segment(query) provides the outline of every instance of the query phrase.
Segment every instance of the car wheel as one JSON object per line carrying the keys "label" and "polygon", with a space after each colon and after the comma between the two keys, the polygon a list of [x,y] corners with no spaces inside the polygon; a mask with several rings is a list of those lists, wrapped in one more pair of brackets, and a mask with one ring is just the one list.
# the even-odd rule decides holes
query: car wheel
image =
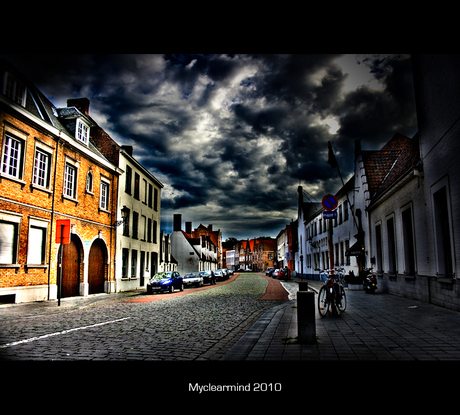
{"label": "car wheel", "polygon": [[180,291],[184,291],[184,286],[185,285],[181,284],[180,289]]}
{"label": "car wheel", "polygon": [[169,288],[169,292],[172,293],[174,292],[174,286],[171,284]]}

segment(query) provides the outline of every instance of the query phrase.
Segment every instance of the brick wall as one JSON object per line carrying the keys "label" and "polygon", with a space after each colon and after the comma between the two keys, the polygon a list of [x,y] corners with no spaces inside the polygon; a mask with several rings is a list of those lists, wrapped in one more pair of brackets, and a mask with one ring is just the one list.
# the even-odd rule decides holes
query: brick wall
{"label": "brick wall", "polygon": [[[80,294],[88,294],[88,260],[91,246],[95,239],[103,239],[107,248],[107,290],[110,290],[110,281],[114,280],[115,231],[112,226],[116,219],[116,212],[118,177],[114,172],[113,167],[86,154],[73,145],[71,138],[67,142],[59,141],[48,132],[23,117],[18,116],[5,108],[0,108],[0,149],[3,155],[3,147],[6,131],[22,140],[24,159],[22,173],[19,178],[11,178],[4,174],[0,175],[0,213],[8,217],[21,217],[19,226],[16,264],[12,266],[1,266],[0,279],[0,294],[13,287],[22,287],[44,286],[40,299],[48,292],[48,281],[51,286],[57,283],[57,270],[58,246],[54,241],[55,237],[56,219],[70,219],[72,224],[72,232],[78,236],[83,246],[83,250]],[[42,221],[47,224],[46,263],[40,267],[31,267],[26,264],[29,247],[29,226],[31,218]],[[49,184],[45,190],[33,185],[33,171],[35,152],[38,147],[50,155]],[[77,192],[76,201],[63,197],[64,175],[66,159],[78,168]],[[106,210],[100,209],[100,186],[102,177],[110,184],[109,205]],[[86,192],[86,179],[88,171],[92,171],[93,181],[92,192]]]}

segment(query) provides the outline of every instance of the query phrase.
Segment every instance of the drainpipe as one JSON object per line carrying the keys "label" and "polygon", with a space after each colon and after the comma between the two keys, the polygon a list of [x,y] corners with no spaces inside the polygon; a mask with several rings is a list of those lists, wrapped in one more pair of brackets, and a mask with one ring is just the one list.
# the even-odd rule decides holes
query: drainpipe
{"label": "drainpipe", "polygon": [[51,226],[48,251],[49,251],[48,260],[48,302],[50,299],[50,285],[51,263],[52,252],[53,230],[54,212],[55,200],[56,182],[57,166],[59,146],[59,138],[62,130],[59,131],[59,136],[56,141],[55,158],[54,163],[53,186],[52,201],[51,218],[51,222],[50,226]]}

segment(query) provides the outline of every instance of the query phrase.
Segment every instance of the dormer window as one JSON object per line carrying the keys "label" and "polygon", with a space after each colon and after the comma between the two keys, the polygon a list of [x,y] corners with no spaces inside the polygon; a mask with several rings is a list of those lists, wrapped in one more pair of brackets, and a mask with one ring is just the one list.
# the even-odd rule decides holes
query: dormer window
{"label": "dormer window", "polygon": [[76,137],[77,139],[78,140],[82,142],[86,145],[88,145],[89,137],[89,133],[90,129],[89,126],[84,123],[81,119],[77,119]]}
{"label": "dormer window", "polygon": [[8,73],[5,73],[3,93],[9,98],[21,106],[25,107],[26,93],[26,89],[25,85],[18,81],[18,80]]}

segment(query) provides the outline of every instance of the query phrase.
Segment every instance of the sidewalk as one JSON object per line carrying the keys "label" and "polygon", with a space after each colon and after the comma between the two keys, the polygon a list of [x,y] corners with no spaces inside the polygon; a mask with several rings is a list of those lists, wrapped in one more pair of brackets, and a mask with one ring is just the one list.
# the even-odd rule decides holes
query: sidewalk
{"label": "sidewalk", "polygon": [[[297,340],[297,312],[295,296],[299,285],[294,281],[280,282],[289,294],[289,301],[271,309],[262,316],[220,360],[245,361],[309,361],[345,360],[352,361],[414,361],[418,360],[433,361],[448,360],[446,361],[460,360],[460,313],[433,305],[380,292],[370,295],[362,291],[346,291],[348,304],[346,311],[337,317],[332,316],[320,317],[316,310],[316,327],[317,343],[312,345],[299,344]],[[322,283],[318,281],[308,281],[310,288],[317,291]]]}

